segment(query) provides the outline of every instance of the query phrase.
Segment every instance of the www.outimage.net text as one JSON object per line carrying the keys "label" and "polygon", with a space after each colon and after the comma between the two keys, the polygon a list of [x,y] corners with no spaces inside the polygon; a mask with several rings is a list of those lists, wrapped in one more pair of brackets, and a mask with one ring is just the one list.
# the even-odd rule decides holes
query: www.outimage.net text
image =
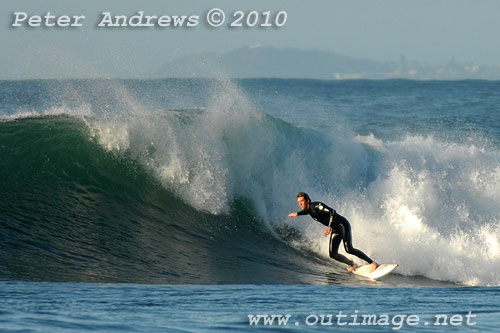
{"label": "www.outimage.net text", "polygon": [[281,326],[279,327],[306,325],[309,326],[337,326],[341,327],[346,326],[377,326],[390,327],[394,330],[398,330],[405,326],[417,326],[421,325],[428,326],[448,326],[452,327],[461,326],[473,326],[478,323],[474,320],[477,316],[470,311],[465,314],[439,314],[433,315],[431,319],[423,321],[421,316],[416,314],[396,314],[392,315],[386,314],[362,314],[357,309],[353,313],[347,314],[342,311],[332,314],[310,314],[303,320],[292,320],[292,314],[248,314],[248,324],[251,326]]}

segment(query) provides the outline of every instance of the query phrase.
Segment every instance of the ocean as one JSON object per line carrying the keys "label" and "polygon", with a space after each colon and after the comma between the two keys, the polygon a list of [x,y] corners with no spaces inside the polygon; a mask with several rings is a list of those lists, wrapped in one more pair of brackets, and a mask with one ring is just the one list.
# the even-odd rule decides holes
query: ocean
{"label": "ocean", "polygon": [[[0,81],[0,332],[203,332],[226,331],[494,331],[500,320],[500,81],[456,81],[362,80],[218,79],[116,80],[50,80]],[[380,263],[399,263],[397,270],[376,282],[352,275],[328,257],[328,239],[322,235],[324,227],[307,216],[290,219],[288,213],[299,210],[295,196],[305,190],[313,200],[323,201],[351,221],[354,245]]]}

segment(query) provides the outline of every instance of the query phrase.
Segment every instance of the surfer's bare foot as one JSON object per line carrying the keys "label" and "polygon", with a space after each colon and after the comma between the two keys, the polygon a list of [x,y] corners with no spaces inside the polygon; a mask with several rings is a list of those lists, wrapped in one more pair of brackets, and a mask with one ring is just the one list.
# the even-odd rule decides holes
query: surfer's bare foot
{"label": "surfer's bare foot", "polygon": [[356,270],[358,267],[358,263],[357,265],[354,261],[353,263],[350,267],[349,265],[348,272],[352,272]]}
{"label": "surfer's bare foot", "polygon": [[370,273],[371,273],[376,270],[379,265],[375,262],[372,262],[370,266]]}

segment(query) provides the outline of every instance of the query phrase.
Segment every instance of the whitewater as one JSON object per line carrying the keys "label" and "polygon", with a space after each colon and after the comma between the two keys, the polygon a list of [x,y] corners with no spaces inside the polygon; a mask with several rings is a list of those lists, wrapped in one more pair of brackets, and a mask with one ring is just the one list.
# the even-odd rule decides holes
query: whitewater
{"label": "whitewater", "polygon": [[92,80],[4,81],[0,83],[1,224],[2,230],[0,278],[14,280],[85,282],[197,283],[288,283],[362,285],[366,282],[353,279],[328,258],[328,240],[322,236],[323,227],[307,217],[288,219],[287,213],[299,210],[294,194],[303,191],[334,208],[352,223],[354,245],[381,263],[399,263],[394,280],[388,280],[387,285],[425,285],[442,283],[475,286],[500,286],[500,123],[498,82],[469,81],[431,82],[400,81],[230,80],[171,80]]}

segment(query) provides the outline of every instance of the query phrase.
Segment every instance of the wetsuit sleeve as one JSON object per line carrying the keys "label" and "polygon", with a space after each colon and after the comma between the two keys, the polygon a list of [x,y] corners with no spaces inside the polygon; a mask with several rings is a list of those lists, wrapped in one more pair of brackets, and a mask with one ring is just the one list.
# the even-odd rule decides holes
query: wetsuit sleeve
{"label": "wetsuit sleeve", "polygon": [[309,209],[305,209],[307,210],[303,210],[299,212],[297,212],[297,215],[308,215],[309,213]]}

